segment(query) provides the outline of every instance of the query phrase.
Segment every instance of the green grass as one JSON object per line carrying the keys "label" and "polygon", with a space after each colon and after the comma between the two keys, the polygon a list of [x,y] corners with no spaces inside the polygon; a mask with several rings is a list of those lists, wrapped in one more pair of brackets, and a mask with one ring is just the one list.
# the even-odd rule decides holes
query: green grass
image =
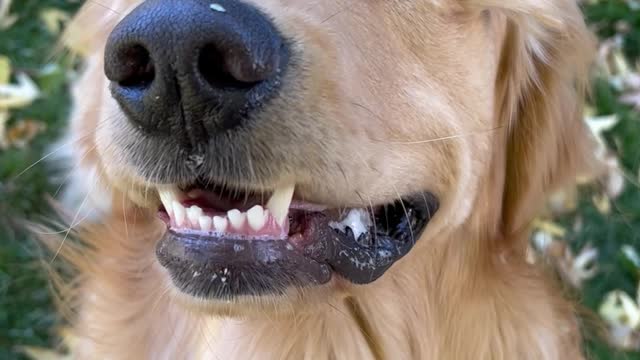
{"label": "green grass", "polygon": [[[47,147],[61,132],[68,114],[69,100],[66,75],[69,59],[63,56],[54,56],[56,36],[49,33],[39,18],[39,12],[47,6],[72,11],[79,5],[63,0],[13,0],[11,12],[20,16],[19,22],[9,29],[0,31],[0,54],[8,56],[16,70],[24,71],[35,79],[42,91],[42,96],[32,106],[13,112],[12,122],[22,119],[33,119],[42,121],[47,124],[47,131],[38,137],[25,149],[0,150],[0,359],[14,359],[18,357],[14,350],[16,345],[51,346],[51,332],[57,319],[51,303],[50,290],[37,254],[35,242],[16,225],[13,219],[36,217],[46,207],[43,202],[45,194],[55,192],[55,187],[49,181],[50,171],[44,166],[36,166],[19,176],[26,167],[40,159]],[[46,70],[46,64],[53,64]]]}
{"label": "green grass", "polygon": [[[42,89],[42,97],[31,106],[13,113],[12,121],[23,119],[37,119],[49,125],[47,131],[39,136],[26,148],[0,151],[0,359],[14,359],[18,357],[14,350],[16,345],[52,346],[52,326],[59,320],[53,310],[49,288],[42,267],[38,262],[39,256],[35,242],[11,220],[17,218],[34,219],[44,210],[44,195],[55,192],[58,184],[52,184],[50,167],[38,165],[23,173],[25,168],[42,157],[49,144],[61,134],[68,113],[67,74],[71,61],[66,56],[53,56],[56,37],[50,34],[39,19],[39,12],[46,7],[54,7],[68,11],[75,10],[79,4],[62,0],[14,0],[11,12],[20,15],[18,23],[8,30],[0,32],[0,55],[9,55],[15,68],[30,74]],[[600,214],[591,202],[592,187],[584,187],[578,211],[558,220],[569,228],[578,216],[585,220],[582,229],[569,234],[568,239],[576,250],[588,242],[594,245],[600,250],[599,274],[585,284],[582,299],[589,308],[596,309],[606,292],[617,289],[633,294],[638,280],[620,264],[620,247],[624,244],[634,244],[640,249],[640,187],[629,182],[623,195],[616,200],[611,214],[607,216]],[[637,180],[640,164],[640,115],[617,102],[617,94],[603,78],[594,83],[594,103],[599,114],[618,113],[622,119],[618,126],[606,135],[611,147],[619,157],[627,173]],[[633,10],[622,0],[602,0],[586,7],[585,14],[603,39],[615,33],[617,23],[624,21],[631,30],[624,36],[625,54],[632,59],[640,59],[640,10]],[[595,359],[640,359],[640,353],[623,353],[612,350],[599,340],[589,342],[589,351]],[[53,64],[52,70],[43,72],[46,64]]]}

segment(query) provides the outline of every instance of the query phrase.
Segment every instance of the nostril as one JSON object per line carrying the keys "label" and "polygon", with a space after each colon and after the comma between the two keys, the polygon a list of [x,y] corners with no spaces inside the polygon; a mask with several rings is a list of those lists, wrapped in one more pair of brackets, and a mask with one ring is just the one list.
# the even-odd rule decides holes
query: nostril
{"label": "nostril", "polygon": [[183,142],[208,142],[211,134],[233,128],[253,119],[253,115],[265,104],[276,96],[280,90],[290,57],[289,46],[270,19],[248,1],[218,0],[220,7],[213,8],[208,0],[144,0],[117,24],[108,37],[104,52],[104,72],[110,83],[111,94],[130,121],[148,134],[177,135]]}
{"label": "nostril", "polygon": [[229,53],[226,53],[220,50],[214,45],[210,44],[205,46],[200,52],[198,63],[198,71],[207,82],[208,84],[217,89],[247,89],[253,87],[259,81],[245,81],[233,75],[227,66]]}
{"label": "nostril", "polygon": [[112,81],[117,82],[120,86],[127,87],[134,87],[145,88],[149,86],[154,79],[155,75],[155,70],[153,62],[149,52],[146,48],[141,45],[134,45],[122,50],[118,64],[115,68]]}

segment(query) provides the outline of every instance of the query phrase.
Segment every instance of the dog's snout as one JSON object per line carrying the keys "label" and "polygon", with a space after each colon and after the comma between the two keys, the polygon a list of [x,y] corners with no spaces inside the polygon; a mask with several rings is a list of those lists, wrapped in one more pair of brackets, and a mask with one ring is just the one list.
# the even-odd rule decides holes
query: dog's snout
{"label": "dog's snout", "polygon": [[282,73],[288,61],[288,50],[285,42],[268,17],[254,7],[235,0],[228,0],[212,2],[207,0],[147,0],[121,21],[110,35],[105,51],[105,74],[111,82],[112,94],[130,120],[147,133],[186,134],[189,139],[200,138],[204,135],[232,128],[243,122],[278,90]]}

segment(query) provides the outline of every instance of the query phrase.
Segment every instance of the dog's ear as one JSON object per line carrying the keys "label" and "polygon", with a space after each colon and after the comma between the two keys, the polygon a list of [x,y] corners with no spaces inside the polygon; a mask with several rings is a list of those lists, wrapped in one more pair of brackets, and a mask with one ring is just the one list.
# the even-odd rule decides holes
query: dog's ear
{"label": "dog's ear", "polygon": [[506,127],[506,154],[501,154],[499,166],[506,167],[505,173],[502,213],[502,228],[506,235],[524,229],[551,190],[574,180],[579,173],[592,171],[592,139],[583,121],[583,102],[588,81],[589,70],[595,51],[595,41],[586,27],[580,10],[575,0],[540,1],[536,0],[470,0],[476,6],[482,6],[482,10],[490,16],[494,15],[506,22],[502,51],[496,85],[496,108],[500,124]]}

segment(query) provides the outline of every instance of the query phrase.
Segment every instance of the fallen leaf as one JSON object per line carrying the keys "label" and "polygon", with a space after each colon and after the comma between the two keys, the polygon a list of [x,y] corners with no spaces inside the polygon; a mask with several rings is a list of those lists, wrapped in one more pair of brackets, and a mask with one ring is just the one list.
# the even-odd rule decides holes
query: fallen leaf
{"label": "fallen leaf", "polygon": [[640,89],[639,91],[633,92],[628,93],[623,95],[620,97],[620,101],[624,104],[632,106],[636,111],[640,111]]}
{"label": "fallen leaf", "polygon": [[555,192],[549,197],[548,203],[548,207],[551,212],[553,216],[557,216],[573,212],[577,209],[578,201],[578,191],[577,186],[571,184],[571,186]]}
{"label": "fallen leaf", "polygon": [[32,103],[39,95],[39,90],[36,84],[24,73],[20,73],[16,75],[17,84],[0,84],[0,109],[19,108],[24,107]]}
{"label": "fallen leaf", "polygon": [[640,309],[637,303],[627,294],[620,290],[616,290],[607,294],[599,309],[599,313],[609,327],[609,337],[612,344],[622,349],[635,349],[639,346],[637,330],[640,325]]}
{"label": "fallen leaf", "polygon": [[617,47],[611,54],[611,62],[612,72],[617,75],[611,78],[621,78],[623,83],[625,76],[631,72],[631,67],[627,59],[623,53],[621,47]]}
{"label": "fallen leaf", "polygon": [[628,5],[630,9],[635,11],[640,10],[640,1],[636,0],[626,0],[626,2]]}
{"label": "fallen leaf", "polygon": [[29,358],[33,360],[69,360],[74,358],[70,352],[70,349],[76,348],[79,341],[79,338],[68,327],[64,327],[57,330],[60,341],[60,345],[59,350],[48,349],[39,347],[23,346],[18,347],[18,350],[24,354]]}
{"label": "fallen leaf", "polygon": [[610,198],[605,194],[594,194],[592,197],[592,201],[594,205],[600,214],[605,215],[606,215],[610,214],[611,210],[611,205]]}
{"label": "fallen leaf", "polygon": [[11,70],[11,63],[9,58],[5,56],[1,55],[0,56],[0,85],[8,84],[10,80]]}
{"label": "fallen leaf", "polygon": [[72,358],[71,354],[65,354],[57,352],[56,351],[38,347],[22,346],[17,349],[29,358],[33,360],[71,360]]}
{"label": "fallen leaf", "polygon": [[605,159],[605,163],[607,170],[606,174],[603,180],[605,189],[607,196],[611,199],[615,199],[619,197],[624,190],[626,181],[622,168],[620,167],[618,159],[614,156],[609,156]]}
{"label": "fallen leaf", "polygon": [[57,35],[61,32],[64,25],[71,19],[70,15],[66,12],[59,9],[53,8],[48,8],[40,11],[40,18],[43,22],[50,33]]}
{"label": "fallen leaf", "polygon": [[614,52],[619,50],[622,46],[624,40],[622,36],[617,35],[610,38],[603,40],[600,44],[598,48],[597,57],[596,62],[597,68],[602,74],[605,78],[610,78],[617,73],[617,69],[614,68],[615,62],[612,55]]}
{"label": "fallen leaf", "polygon": [[46,126],[43,122],[27,119],[29,120],[23,120],[18,122],[6,131],[6,141],[9,146],[15,146],[13,147],[23,148],[27,145],[40,133],[46,130]]}
{"label": "fallen leaf", "polygon": [[567,268],[565,270],[566,276],[570,283],[576,288],[581,288],[584,281],[591,279],[598,273],[598,267],[596,263],[599,254],[598,250],[590,245],[587,245],[581,249],[575,257],[568,246],[565,255],[565,261],[560,263]]}
{"label": "fallen leaf", "polygon": [[634,276],[640,280],[640,255],[635,248],[629,245],[623,245],[620,250],[622,266]]}
{"label": "fallen leaf", "polygon": [[0,30],[5,30],[12,26],[17,21],[18,17],[9,13],[12,2],[12,0],[0,0]]}
{"label": "fallen leaf", "polygon": [[6,138],[6,129],[7,123],[10,117],[8,111],[6,111],[0,110],[0,149],[4,149],[8,147],[9,146],[8,142]]}
{"label": "fallen leaf", "polygon": [[598,250],[590,246],[587,246],[580,250],[580,251],[576,257],[568,246],[566,246],[564,254],[564,258],[560,258],[557,260],[558,264],[557,266],[563,279],[576,289],[581,289],[584,282],[594,277],[598,273],[599,269],[596,264],[599,253]]}
{"label": "fallen leaf", "polygon": [[540,252],[545,253],[554,240],[552,235],[548,231],[539,230],[534,232],[531,239],[534,249]]}
{"label": "fallen leaf", "polygon": [[533,223],[534,228],[545,232],[549,234],[554,237],[562,238],[565,237],[567,230],[560,225],[551,221],[539,219],[535,219]]}
{"label": "fallen leaf", "polygon": [[[580,289],[585,281],[594,277],[598,271],[597,260],[599,251],[590,245],[583,247],[576,256],[565,241],[556,239],[548,229],[555,227],[546,225],[547,230],[537,230],[532,234],[531,243],[532,247],[555,269],[564,281],[576,289]],[[535,262],[536,258],[534,256],[530,256],[526,259],[531,263]],[[558,232],[557,229],[552,231]]]}
{"label": "fallen leaf", "polygon": [[604,138],[604,133],[614,128],[618,124],[620,120],[617,114],[611,114],[613,115],[599,116],[585,116],[585,120],[587,125],[597,142],[597,146],[594,150],[597,159],[604,160],[606,156],[607,152],[607,147],[606,142]]}

